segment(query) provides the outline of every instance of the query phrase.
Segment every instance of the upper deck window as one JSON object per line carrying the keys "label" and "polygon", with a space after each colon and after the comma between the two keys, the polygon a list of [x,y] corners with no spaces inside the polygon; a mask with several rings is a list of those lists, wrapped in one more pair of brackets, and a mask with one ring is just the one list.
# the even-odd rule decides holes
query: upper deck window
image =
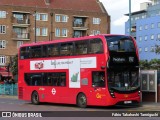
{"label": "upper deck window", "polygon": [[27,59],[38,58],[53,57],[70,56],[82,55],[93,54],[100,54],[104,53],[103,44],[102,40],[99,38],[90,38],[92,39],[80,40],[73,41],[67,42],[63,42],[48,44],[43,44],[34,46],[30,46],[22,47],[20,49],[20,59]]}
{"label": "upper deck window", "polygon": [[130,37],[126,36],[106,36],[106,38],[108,46],[109,51],[116,52],[135,52],[134,42],[133,41]]}
{"label": "upper deck window", "polygon": [[94,40],[90,40],[90,49],[89,53],[96,53],[94,54],[99,53],[103,53],[103,45],[101,39],[92,39]]}

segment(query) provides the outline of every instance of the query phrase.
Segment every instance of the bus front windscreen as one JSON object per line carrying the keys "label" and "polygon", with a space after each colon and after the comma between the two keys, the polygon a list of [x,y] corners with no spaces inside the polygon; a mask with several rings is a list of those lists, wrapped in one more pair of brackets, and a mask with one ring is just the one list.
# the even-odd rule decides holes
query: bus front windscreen
{"label": "bus front windscreen", "polygon": [[113,90],[122,91],[120,92],[125,91],[133,91],[139,88],[140,84],[139,83],[139,73],[138,69],[126,70],[127,69],[123,70],[121,69],[113,70],[109,69],[111,70],[108,70],[108,86],[110,90]]}
{"label": "bus front windscreen", "polygon": [[110,52],[135,52],[135,49],[133,41],[131,38],[132,37],[126,36],[122,36],[118,35],[116,36],[106,36],[107,44],[108,44],[108,48]]}

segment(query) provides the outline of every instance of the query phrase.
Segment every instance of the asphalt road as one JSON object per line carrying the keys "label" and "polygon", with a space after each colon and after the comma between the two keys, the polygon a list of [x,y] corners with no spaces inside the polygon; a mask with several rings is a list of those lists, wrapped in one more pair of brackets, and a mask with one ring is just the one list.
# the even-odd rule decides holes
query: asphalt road
{"label": "asphalt road", "polygon": [[120,106],[104,107],[96,107],[90,106],[86,108],[80,108],[75,105],[61,104],[44,103],[42,103],[39,105],[35,105],[31,104],[31,102],[19,100],[16,98],[11,98],[1,97],[0,100],[0,111],[122,111],[120,110],[127,111],[140,110],[144,110],[144,107],[142,106]]}
{"label": "asphalt road", "polygon": [[[44,112],[44,111],[48,113],[53,117],[55,114],[55,118],[56,116],[58,120],[62,120],[60,118],[64,117],[69,120],[72,120],[72,118],[76,117],[76,120],[78,120],[81,118],[83,118],[83,120],[90,120],[90,119],[93,114],[94,119],[91,120],[98,120],[98,117],[100,117],[99,120],[106,120],[105,117],[106,116],[112,120],[117,118],[117,120],[124,120],[128,119],[128,117],[122,118],[123,117],[113,116],[115,117],[108,117],[107,114],[109,114],[109,116],[111,116],[112,113],[119,113],[121,114],[122,112],[129,113],[133,113],[146,112],[150,111],[151,112],[160,111],[160,103],[156,104],[157,103],[143,103],[142,105],[138,106],[121,106],[103,107],[96,107],[90,106],[86,108],[79,108],[75,105],[57,104],[43,103],[39,105],[34,105],[29,102],[25,101],[19,100],[15,97],[12,97],[14,98],[0,96],[0,111],[2,112],[6,111],[17,112],[28,112],[32,111],[37,112]],[[158,118],[142,117],[139,119],[149,120],[160,119],[160,117]],[[132,117],[132,120],[137,120],[137,117]],[[90,116],[85,116],[87,112],[88,115],[88,112]],[[0,120],[7,119],[5,118],[0,118]],[[51,119],[49,116],[47,119]],[[99,116],[102,114],[103,117]],[[16,118],[16,120],[20,119],[18,118]],[[65,116],[70,115],[67,117]],[[76,113],[77,115],[77,116],[75,115]],[[66,115],[63,115],[64,114]],[[83,116],[80,116],[81,115]],[[72,116],[74,117],[71,117]]]}

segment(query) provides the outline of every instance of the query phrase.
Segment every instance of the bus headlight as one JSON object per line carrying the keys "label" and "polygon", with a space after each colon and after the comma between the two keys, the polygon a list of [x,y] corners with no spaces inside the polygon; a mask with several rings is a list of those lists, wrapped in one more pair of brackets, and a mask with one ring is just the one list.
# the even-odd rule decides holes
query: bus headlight
{"label": "bus headlight", "polygon": [[114,91],[110,91],[110,94],[114,99],[115,97]]}

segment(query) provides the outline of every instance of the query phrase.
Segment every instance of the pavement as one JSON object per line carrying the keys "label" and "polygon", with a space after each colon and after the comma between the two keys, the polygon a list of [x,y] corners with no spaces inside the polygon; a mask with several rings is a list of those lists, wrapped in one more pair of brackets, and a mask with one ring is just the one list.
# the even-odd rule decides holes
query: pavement
{"label": "pavement", "polygon": [[14,99],[18,99],[18,96],[5,95],[0,95],[0,98],[7,98]]}

